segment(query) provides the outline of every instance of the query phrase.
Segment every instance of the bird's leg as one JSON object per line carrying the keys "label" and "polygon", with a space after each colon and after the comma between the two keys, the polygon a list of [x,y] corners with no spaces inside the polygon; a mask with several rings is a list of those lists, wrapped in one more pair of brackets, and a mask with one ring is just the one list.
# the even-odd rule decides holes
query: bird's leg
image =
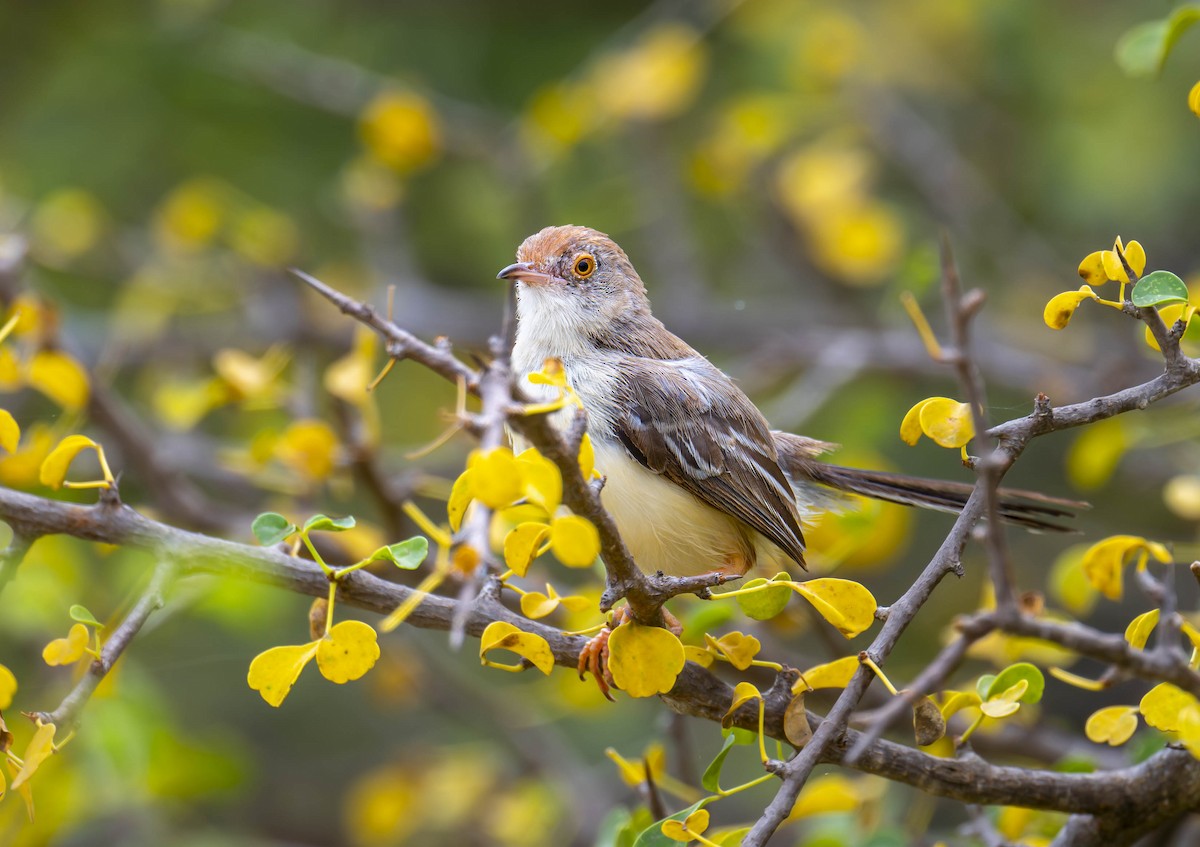
{"label": "bird's leg", "polygon": [[[616,701],[609,690],[616,686],[608,666],[609,651],[608,642],[612,632],[616,627],[628,623],[631,619],[627,606],[622,606],[613,611],[612,621],[603,629],[589,640],[581,650],[578,662],[579,677],[582,681],[588,671],[592,674],[602,694],[610,701]],[[664,607],[662,613],[667,629],[677,636],[681,635],[683,628],[682,623]]]}

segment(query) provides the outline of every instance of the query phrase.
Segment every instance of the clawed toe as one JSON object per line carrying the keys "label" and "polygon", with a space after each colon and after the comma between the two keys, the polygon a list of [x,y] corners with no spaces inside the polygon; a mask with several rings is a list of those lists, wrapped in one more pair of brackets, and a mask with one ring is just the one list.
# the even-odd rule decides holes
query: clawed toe
{"label": "clawed toe", "polygon": [[592,674],[602,694],[610,701],[615,701],[609,688],[615,684],[608,668],[608,643],[612,630],[607,627],[589,640],[580,652],[578,664],[579,677],[582,681],[588,672]]}

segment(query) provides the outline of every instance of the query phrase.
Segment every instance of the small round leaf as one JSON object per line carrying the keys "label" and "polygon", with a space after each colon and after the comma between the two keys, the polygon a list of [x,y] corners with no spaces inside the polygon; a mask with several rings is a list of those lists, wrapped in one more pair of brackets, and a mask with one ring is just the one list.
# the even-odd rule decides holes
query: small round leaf
{"label": "small round leaf", "polygon": [[1134,287],[1130,298],[1136,307],[1155,307],[1173,304],[1183,304],[1188,302],[1189,292],[1187,286],[1180,277],[1168,271],[1159,270],[1142,277]]}
{"label": "small round leaf", "polygon": [[273,546],[281,542],[296,531],[297,527],[281,515],[271,512],[259,514],[254,520],[251,529],[259,543],[264,546]]}

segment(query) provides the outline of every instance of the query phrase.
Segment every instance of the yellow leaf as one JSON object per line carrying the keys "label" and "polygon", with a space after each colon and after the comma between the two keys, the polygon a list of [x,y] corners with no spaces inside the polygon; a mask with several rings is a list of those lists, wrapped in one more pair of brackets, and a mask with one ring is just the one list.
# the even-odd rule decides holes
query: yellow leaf
{"label": "yellow leaf", "polygon": [[666,629],[630,622],[616,627],[610,637],[608,667],[618,687],[633,697],[647,697],[670,691],[685,663],[683,646],[675,635]]}
{"label": "yellow leaf", "polygon": [[1176,515],[1188,521],[1195,521],[1200,520],[1200,476],[1193,474],[1182,474],[1174,477],[1163,487],[1163,499],[1168,508]]}
{"label": "yellow leaf", "polygon": [[852,286],[873,286],[881,284],[894,272],[905,248],[903,220],[891,206],[867,196],[848,198],[804,222],[814,263]]}
{"label": "yellow leaf", "polygon": [[41,465],[56,444],[56,439],[50,428],[42,422],[32,424],[26,432],[23,444],[20,445],[16,454],[0,456],[0,482],[11,487],[30,487],[38,484]]}
{"label": "yellow leaf", "polygon": [[863,586],[855,581],[833,578],[819,578],[800,583],[793,583],[793,588],[814,606],[818,612],[847,638],[852,638],[872,626],[877,605],[874,596]]}
{"label": "yellow leaf", "polygon": [[221,228],[232,193],[227,184],[212,178],[202,177],[189,180],[179,185],[166,197],[156,213],[155,222],[155,236],[167,246],[175,249],[192,250],[210,243]]}
{"label": "yellow leaf", "polygon": [[1187,98],[1188,108],[1196,115],[1200,118],[1200,82],[1197,82],[1190,90]]}
{"label": "yellow leaf", "polygon": [[522,656],[544,674],[550,674],[554,664],[554,658],[548,642],[540,635],[524,632],[512,624],[502,621],[494,621],[486,628],[481,636],[480,655],[482,664],[504,670],[519,671],[524,669],[523,665],[508,665],[494,663],[487,658],[488,652],[498,649],[506,650]]}
{"label": "yellow leaf", "polygon": [[11,786],[14,790],[18,789],[27,782],[46,759],[54,753],[53,742],[56,730],[55,724],[49,723],[43,723],[39,721],[35,732],[22,757],[23,764],[13,780]]}
{"label": "yellow leaf", "polygon": [[503,509],[511,505],[524,495],[526,484],[524,471],[525,465],[517,461],[510,450],[505,447],[497,447],[486,452],[474,451],[469,462],[473,480],[474,496],[488,507],[494,509]]}
{"label": "yellow leaf", "polygon": [[335,469],[338,451],[338,438],[330,426],[321,420],[306,419],[293,422],[284,431],[274,446],[275,456],[288,467],[304,478],[316,482],[327,479]]}
{"label": "yellow leaf", "polygon": [[705,634],[705,639],[711,650],[718,652],[726,657],[734,667],[740,670],[745,670],[749,667],[761,648],[760,641],[754,636],[735,631],[727,634],[718,639],[714,639],[709,635]]}
{"label": "yellow leaf", "polygon": [[1117,535],[1103,540],[1091,546],[1084,554],[1082,564],[1083,570],[1089,581],[1109,599],[1118,600],[1123,596],[1123,565],[1135,555],[1139,556],[1139,569],[1143,568],[1150,555],[1160,562],[1171,562],[1171,556],[1164,546],[1137,536]]}
{"label": "yellow leaf", "polygon": [[710,821],[710,813],[705,809],[701,808],[694,811],[683,821],[673,820],[664,821],[661,828],[664,836],[676,841],[689,842],[694,840],[694,835],[704,833],[708,828]]}
{"label": "yellow leaf", "polygon": [[73,664],[84,656],[90,637],[89,631],[83,623],[76,623],[70,629],[67,637],[55,639],[46,645],[43,651],[43,660],[49,665],[53,666]]}
{"label": "yellow leaf", "polygon": [[0,347],[0,390],[7,392],[19,390],[25,383],[25,379],[23,371],[23,365],[10,346]]}
{"label": "yellow leaf", "polygon": [[981,703],[979,707],[982,712],[989,717],[1000,718],[1008,716],[1016,712],[1020,707],[1020,700],[1028,690],[1028,681],[1022,678],[1003,692],[993,696]]}
{"label": "yellow leaf", "polygon": [[19,426],[11,414],[6,410],[0,409],[0,447],[12,454],[16,455],[20,434]]}
{"label": "yellow leaf", "polygon": [[803,679],[798,681],[793,687],[793,693],[804,690],[806,681],[808,687],[812,689],[837,688],[845,688],[860,667],[860,662],[857,656],[849,656],[831,662],[818,665],[803,672]]}
{"label": "yellow leaf", "polygon": [[1043,319],[1046,325],[1051,329],[1060,330],[1067,326],[1082,301],[1086,299],[1098,300],[1098,296],[1089,286],[1085,285],[1076,291],[1063,292],[1054,296],[1044,308]]}
{"label": "yellow leaf", "polygon": [[58,267],[89,251],[99,242],[107,223],[103,207],[93,194],[77,188],[64,188],[50,194],[37,205],[28,224],[31,240],[31,250],[39,261]]}
{"label": "yellow leaf", "polygon": [[734,689],[732,703],[722,719],[722,728],[729,728],[732,724],[733,714],[743,705],[754,700],[762,701],[762,696],[760,690],[750,682],[739,682]]}
{"label": "yellow leaf", "polygon": [[43,350],[34,354],[28,365],[28,383],[67,411],[77,411],[86,405],[89,395],[89,380],[86,371],[74,358],[63,352],[55,350]]}
{"label": "yellow leaf", "polygon": [[922,430],[920,422],[920,413],[923,407],[934,398],[929,398],[919,402],[909,409],[902,421],[900,429],[900,436],[904,442],[911,446],[916,445],[922,434]]}
{"label": "yellow leaf", "polygon": [[1108,683],[1102,680],[1094,680],[1080,676],[1060,668],[1054,667],[1049,667],[1048,671],[1050,675],[1069,685],[1085,690],[1096,691],[1100,691],[1108,688]]}
{"label": "yellow leaf", "polygon": [[902,422],[900,432],[902,440],[911,445],[915,445],[923,433],[942,447],[960,448],[969,442],[974,435],[974,424],[969,405],[944,397],[930,397],[916,404],[907,412]]}
{"label": "yellow leaf", "polygon": [[693,29],[680,23],[664,23],[646,30],[637,43],[622,51],[601,56],[595,63],[589,76],[595,106],[618,120],[643,119],[661,119],[681,112],[689,106],[699,92],[707,63],[707,57],[698,33]]}
{"label": "yellow leaf", "polygon": [[646,764],[641,761],[629,761],[613,748],[609,747],[605,751],[606,755],[617,765],[622,780],[631,787],[637,787],[646,782]]}
{"label": "yellow leaf", "polygon": [[453,532],[459,532],[467,508],[474,498],[474,478],[473,471],[468,467],[454,482],[447,504],[447,513],[449,526]]}
{"label": "yellow leaf", "polygon": [[1181,625],[1181,630],[1191,643],[1194,650],[1200,651],[1200,630],[1197,630],[1192,624],[1185,620]]}
{"label": "yellow leaf", "polygon": [[592,523],[585,518],[574,514],[553,519],[551,526],[551,549],[560,562],[569,567],[582,568],[592,566],[600,552],[600,540],[598,532]]}
{"label": "yellow leaf", "polygon": [[61,440],[45,459],[42,464],[39,477],[42,484],[57,490],[64,484],[67,471],[74,458],[83,450],[89,448],[95,449],[99,455],[100,446],[90,438],[77,434],[67,436]]}
{"label": "yellow leaf", "polygon": [[948,448],[961,448],[974,437],[974,423],[969,405],[946,398],[939,397],[931,400],[922,406],[919,415],[922,430],[940,446]]}
{"label": "yellow leaf", "polygon": [[[1106,283],[1109,279],[1105,271],[1103,255],[1106,251],[1094,251],[1083,259],[1078,268],[1078,273],[1088,285],[1101,285]],[[1050,324],[1048,318],[1046,324]],[[1060,325],[1053,328],[1061,328]]]}
{"label": "yellow leaf", "polygon": [[442,132],[437,114],[426,99],[411,91],[385,91],[368,104],[359,121],[359,134],[367,149],[374,158],[401,174],[409,173],[426,165],[436,156],[442,146]]}
{"label": "yellow leaf", "polygon": [[1139,277],[1143,274],[1147,260],[1145,251],[1142,245],[1135,240],[1130,242],[1124,249],[1126,259],[1133,270]]}
{"label": "yellow leaf", "polygon": [[709,650],[693,645],[684,645],[684,653],[686,661],[691,661],[703,667],[708,668],[712,666],[715,661],[715,656]]}
{"label": "yellow leaf", "polygon": [[353,346],[349,353],[329,365],[325,371],[323,378],[323,385],[328,392],[346,402],[359,407],[365,407],[370,401],[371,395],[367,388],[374,376],[373,369],[378,337],[375,332],[362,325],[358,325],[355,332]]}
{"label": "yellow leaf", "polygon": [[[1193,321],[1197,313],[1192,305],[1175,303],[1160,307],[1158,310],[1164,324],[1168,329],[1172,329],[1175,323],[1183,318],[1185,325],[1185,333],[1182,340],[1189,341],[1194,340],[1196,325]],[[1145,343],[1153,350],[1160,351],[1160,347],[1148,325],[1144,330]]]}
{"label": "yellow leaf", "polygon": [[1087,427],[1072,443],[1067,452],[1066,465],[1068,476],[1077,487],[1087,490],[1096,489],[1107,483],[1130,445],[1130,438],[1126,424],[1120,417],[1112,417]]}
{"label": "yellow leaf", "polygon": [[185,432],[193,427],[211,411],[230,401],[230,395],[224,383],[214,377],[200,380],[174,380],[166,382],[156,388],[151,401],[156,415],[169,429],[179,432]]}
{"label": "yellow leaf", "polygon": [[234,392],[238,399],[253,401],[258,405],[269,408],[278,400],[281,384],[280,377],[292,356],[283,345],[272,345],[259,359],[239,349],[226,348],[218,351],[213,358],[213,367],[223,382]]}
{"label": "yellow leaf", "polygon": [[520,524],[507,534],[504,541],[504,554],[506,565],[518,575],[525,576],[529,566],[551,529],[549,525],[539,522],[526,522]]}
{"label": "yellow leaf", "polygon": [[1127,627],[1124,634],[1125,640],[1135,649],[1139,650],[1144,649],[1149,637],[1154,630],[1159,620],[1160,610],[1156,608],[1137,616]]}
{"label": "yellow leaf", "polygon": [[376,632],[371,626],[359,620],[347,620],[336,624],[317,642],[316,659],[321,674],[330,681],[339,684],[358,679],[374,666],[380,655]]}
{"label": "yellow leaf", "polygon": [[1093,713],[1085,723],[1085,733],[1088,739],[1096,743],[1106,743],[1112,746],[1118,746],[1125,743],[1132,736],[1138,725],[1137,711],[1135,707],[1117,705],[1103,708]]}
{"label": "yellow leaf", "polygon": [[529,101],[521,120],[522,137],[525,143],[540,153],[552,154],[562,152],[579,142],[596,117],[586,103],[586,84],[566,81],[557,81],[538,90]]}
{"label": "yellow leaf", "polygon": [[589,435],[585,432],[580,443],[579,462],[582,476],[585,481],[590,480],[595,472],[595,456],[594,447]]}
{"label": "yellow leaf", "polygon": [[820,814],[854,811],[861,802],[861,791],[855,782],[845,777],[834,774],[810,781],[801,792],[787,819],[791,821]]}
{"label": "yellow leaf", "polygon": [[549,514],[553,514],[561,502],[562,496],[562,483],[561,474],[557,466],[534,448],[529,448],[516,457],[520,465],[525,483],[525,494],[529,501],[540,506]]}
{"label": "yellow leaf", "polygon": [[1178,731],[1180,739],[1191,754],[1196,758],[1200,758],[1200,705],[1192,704],[1183,708],[1179,714],[1179,727]]}
{"label": "yellow leaf", "polygon": [[18,684],[15,676],[10,669],[3,665],[0,665],[0,711],[9,708],[12,702],[14,696],[18,688]]}
{"label": "yellow leaf", "polygon": [[250,688],[257,691],[270,706],[279,707],[289,693],[302,670],[316,654],[319,641],[302,645],[274,647],[261,653],[251,662],[246,680]]}
{"label": "yellow leaf", "polygon": [[1190,706],[1195,706],[1199,703],[1193,695],[1169,683],[1161,683],[1145,694],[1140,702],[1139,709],[1147,724],[1159,730],[1171,732],[1180,730],[1180,712]]}
{"label": "yellow leaf", "polygon": [[527,617],[533,619],[539,619],[547,616],[557,609],[560,604],[560,599],[552,586],[547,584],[547,590],[545,594],[538,592],[528,592],[521,596],[520,605],[523,614]]}
{"label": "yellow leaf", "polygon": [[1145,267],[1146,259],[1144,248],[1136,241],[1131,241],[1128,246],[1123,246],[1119,236],[1115,242],[1113,250],[1102,251],[1101,258],[1103,269],[1107,279],[1119,282],[1129,282],[1129,277],[1125,270],[1117,251],[1118,247],[1122,248],[1126,260],[1135,273],[1140,276]]}
{"label": "yellow leaf", "polygon": [[943,718],[947,720],[960,711],[967,708],[978,708],[982,701],[978,693],[974,691],[956,692],[947,692],[948,696],[941,707]]}

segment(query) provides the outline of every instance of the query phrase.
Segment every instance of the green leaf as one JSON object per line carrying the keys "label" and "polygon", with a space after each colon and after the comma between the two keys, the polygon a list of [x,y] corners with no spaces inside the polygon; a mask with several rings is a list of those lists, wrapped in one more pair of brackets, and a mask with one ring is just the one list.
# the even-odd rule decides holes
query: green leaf
{"label": "green leaf", "polygon": [[707,768],[702,777],[702,787],[707,791],[714,793],[720,793],[719,782],[720,775],[725,759],[736,744],[736,737],[730,732],[726,737],[722,748]]}
{"label": "green leaf", "polygon": [[[792,592],[789,586],[781,586],[761,589],[751,594],[739,595],[735,598],[742,611],[752,619],[763,621],[771,619],[782,612],[790,599]],[[743,590],[769,584],[765,578],[756,578],[743,585]],[[790,581],[791,577],[786,573],[779,573],[770,582],[783,581]]]}
{"label": "green leaf", "polygon": [[977,680],[976,690],[982,700],[988,699],[988,693],[991,689],[997,677],[991,674],[985,674]]}
{"label": "green leaf", "polygon": [[281,542],[297,530],[297,527],[281,515],[273,512],[259,514],[252,523],[252,531],[259,543],[264,546],[273,546]]}
{"label": "green leaf", "polygon": [[79,623],[100,628],[103,626],[85,606],[78,604],[70,606],[69,615],[71,619]]}
{"label": "green leaf", "polygon": [[405,541],[379,548],[371,556],[367,561],[390,561],[401,569],[412,570],[418,567],[425,559],[428,553],[428,540],[421,536],[416,536]]}
{"label": "green leaf", "polygon": [[683,821],[692,813],[704,807],[719,797],[713,796],[704,798],[690,806],[661,820],[656,821],[640,833],[637,839],[634,843],[634,847],[679,847],[680,842],[671,839],[662,833],[662,824],[667,820],[674,820]]}
{"label": "green leaf", "polygon": [[1044,690],[1045,682],[1042,672],[1035,666],[1029,663],[1016,663],[1006,668],[995,676],[984,699],[985,700],[1006,691],[1021,680],[1025,680],[1028,685],[1026,692],[1021,696],[1019,702],[1028,703],[1036,703],[1040,701]]}
{"label": "green leaf", "polygon": [[1134,77],[1155,77],[1159,75],[1170,51],[1184,32],[1200,19],[1200,6],[1193,4],[1179,7],[1167,18],[1145,22],[1130,29],[1118,40],[1115,50],[1116,61],[1125,73]]}
{"label": "green leaf", "polygon": [[349,515],[341,518],[331,518],[322,514],[311,516],[305,523],[302,531],[306,533],[317,531],[330,531],[339,532],[349,530],[357,524],[354,517]]}
{"label": "green leaf", "polygon": [[1183,280],[1172,272],[1159,270],[1146,275],[1140,279],[1133,289],[1131,299],[1136,307],[1153,307],[1188,302],[1189,292]]}

